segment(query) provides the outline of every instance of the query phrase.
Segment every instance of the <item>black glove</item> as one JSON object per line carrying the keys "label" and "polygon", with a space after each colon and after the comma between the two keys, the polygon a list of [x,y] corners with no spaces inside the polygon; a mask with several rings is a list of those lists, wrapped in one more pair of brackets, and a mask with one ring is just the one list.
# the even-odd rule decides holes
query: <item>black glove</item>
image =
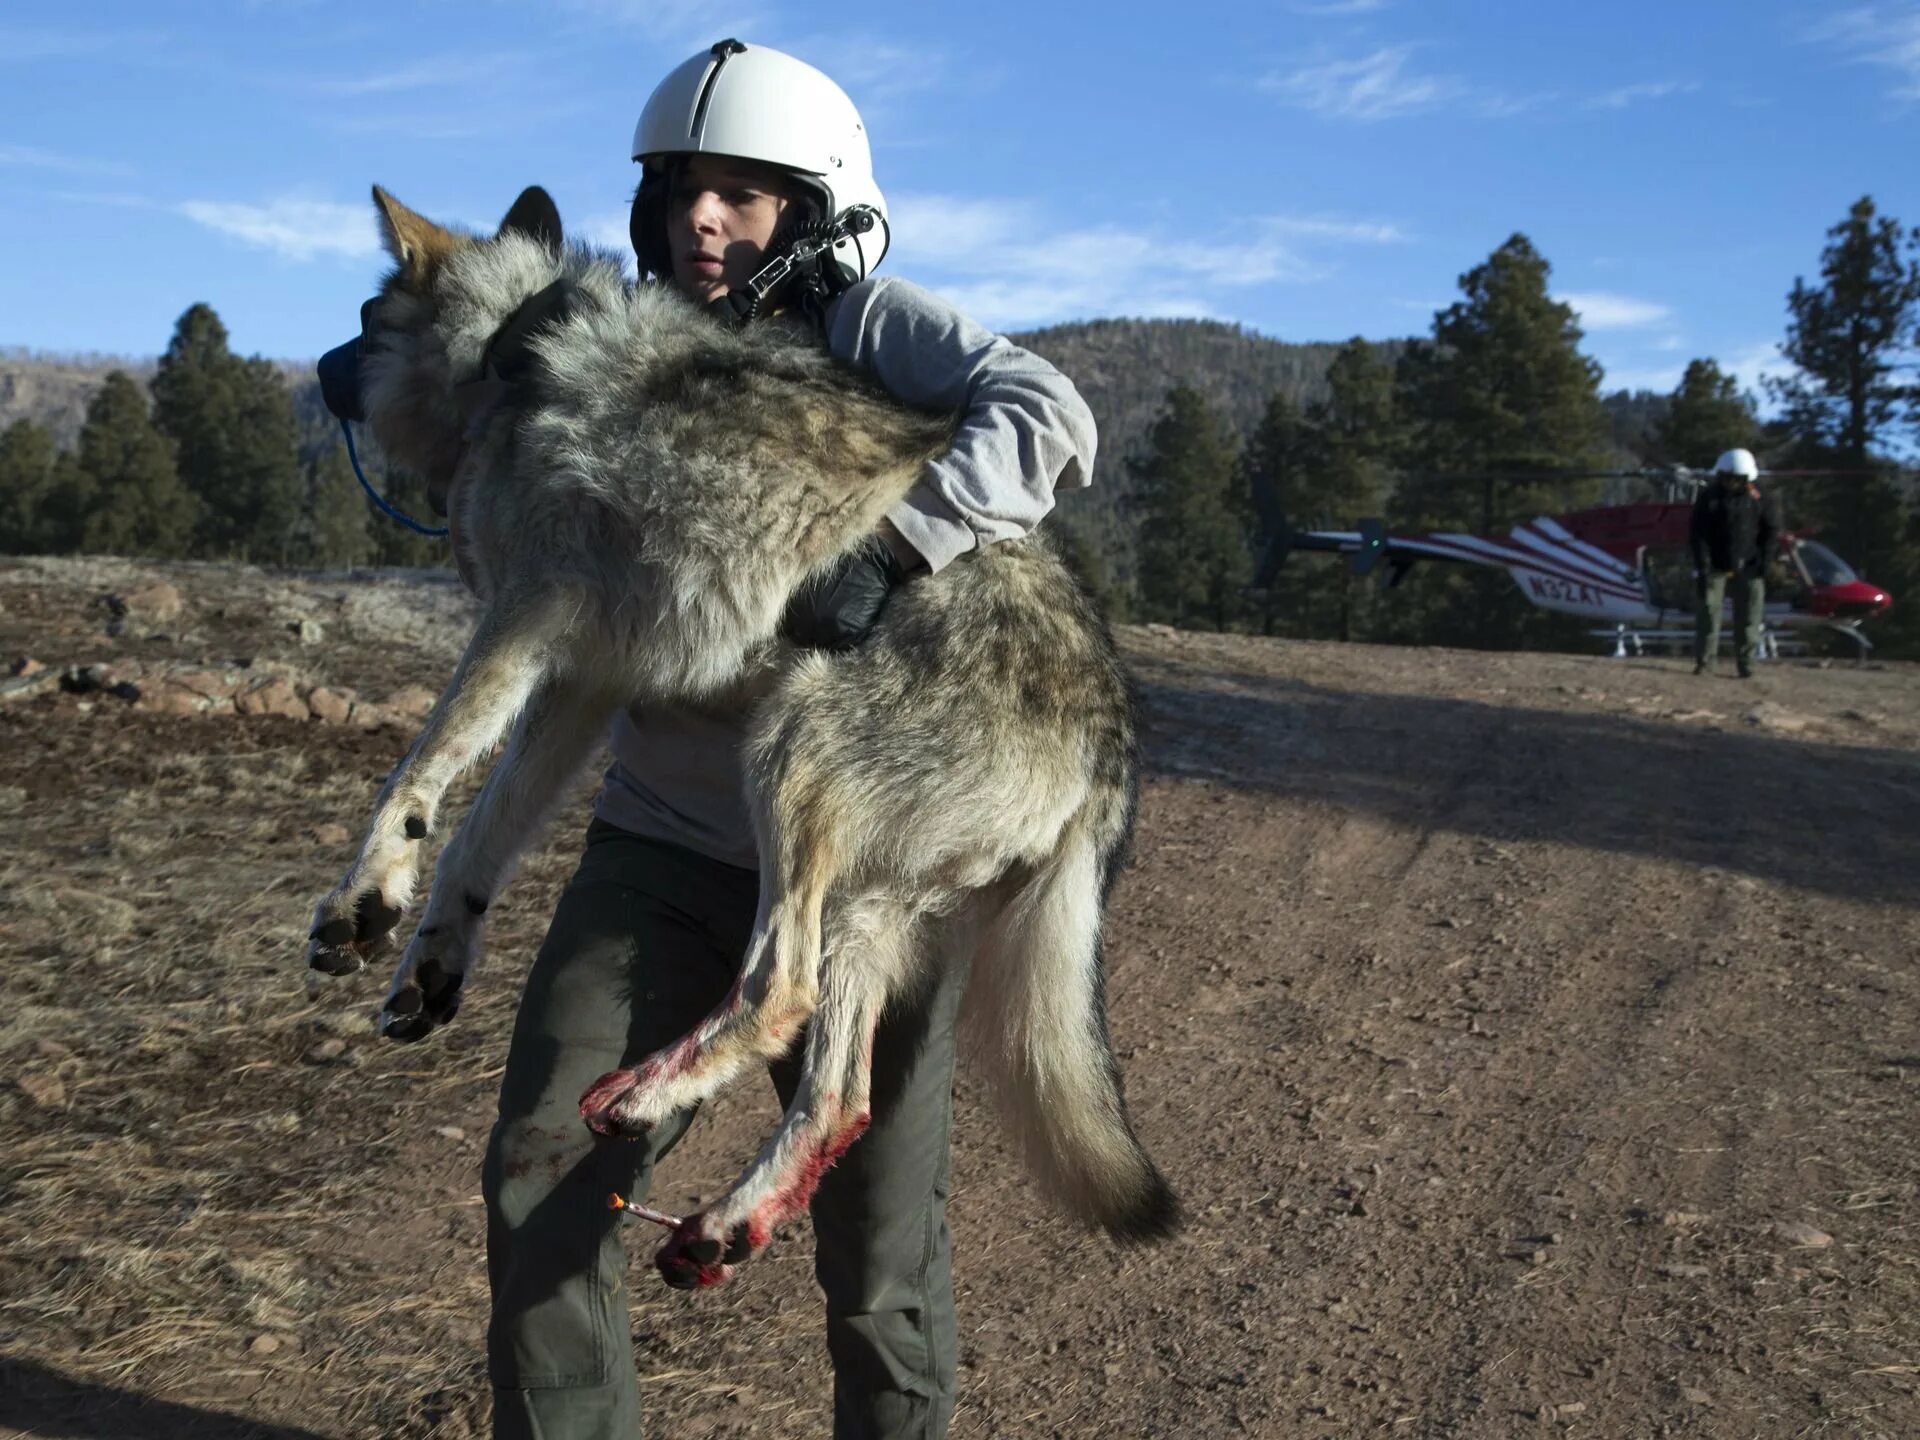
{"label": "black glove", "polygon": [[782,633],[796,645],[813,649],[844,650],[859,645],[877,622],[893,590],[908,580],[911,572],[884,542],[873,536],[795,591],[782,621]]}

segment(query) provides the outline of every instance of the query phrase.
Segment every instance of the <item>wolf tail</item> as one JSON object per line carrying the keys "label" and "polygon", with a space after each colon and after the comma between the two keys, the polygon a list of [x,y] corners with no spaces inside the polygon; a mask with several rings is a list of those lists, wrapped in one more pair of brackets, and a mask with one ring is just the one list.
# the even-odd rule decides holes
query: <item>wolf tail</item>
{"label": "wolf tail", "polygon": [[1076,814],[1056,851],[1021,884],[992,926],[976,956],[966,1006],[975,1049],[987,1062],[1004,1109],[1038,1178],[1071,1212],[1123,1242],[1152,1242],[1170,1237],[1182,1224],[1179,1200],[1132,1130],[1109,1037],[1100,935],[1104,895],[1131,828],[1131,797],[1116,793]]}

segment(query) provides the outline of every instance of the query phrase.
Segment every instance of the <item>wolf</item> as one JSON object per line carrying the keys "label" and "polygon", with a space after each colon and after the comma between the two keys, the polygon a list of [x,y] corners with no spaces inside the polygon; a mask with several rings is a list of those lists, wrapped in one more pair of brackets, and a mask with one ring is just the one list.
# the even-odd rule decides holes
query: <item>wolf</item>
{"label": "wolf", "polygon": [[[581,1098],[582,1117],[602,1134],[638,1133],[803,1043],[800,1091],[756,1159],[716,1202],[681,1222],[655,1258],[670,1284],[716,1285],[765,1245],[868,1123],[871,1039],[885,1009],[941,967],[970,966],[962,1020],[1036,1177],[1071,1213],[1122,1241],[1157,1241],[1179,1227],[1180,1202],[1134,1132],[1108,1036],[1100,939],[1104,903],[1128,848],[1135,812],[1135,735],[1128,687],[1103,619],[1041,536],[991,546],[897,590],[861,647],[834,653],[796,648],[779,631],[795,590],[861,545],[953,436],[957,417],[912,410],[781,323],[729,328],[668,287],[631,285],[615,258],[566,241],[553,200],[536,187],[521,194],[492,238],[431,223],[375,186],[381,238],[395,265],[366,311],[362,389],[368,423],[390,458],[420,474],[449,513],[458,568],[484,607],[451,681],[381,792],[358,856],[315,914],[307,961],[328,975],[356,972],[387,947],[413,896],[449,782],[506,736],[505,748],[443,854],[379,1015],[387,1036],[416,1041],[451,1019],[480,957],[485,916],[520,851],[601,740],[618,706],[732,706],[750,717],[744,773],[760,857],[758,916],[738,978],[725,1002],[679,1043],[599,1079]],[[525,375],[507,385],[492,364],[502,334],[524,337]]]}

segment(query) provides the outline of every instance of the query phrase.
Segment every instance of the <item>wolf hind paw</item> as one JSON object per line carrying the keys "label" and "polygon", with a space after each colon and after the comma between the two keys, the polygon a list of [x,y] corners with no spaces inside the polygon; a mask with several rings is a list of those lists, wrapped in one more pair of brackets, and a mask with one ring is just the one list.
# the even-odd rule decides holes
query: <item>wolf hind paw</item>
{"label": "wolf hind paw", "polygon": [[668,1285],[677,1289],[711,1288],[731,1278],[736,1268],[757,1253],[744,1223],[734,1226],[724,1241],[704,1233],[705,1215],[699,1214],[685,1218],[679,1229],[664,1243],[654,1258],[655,1267]]}

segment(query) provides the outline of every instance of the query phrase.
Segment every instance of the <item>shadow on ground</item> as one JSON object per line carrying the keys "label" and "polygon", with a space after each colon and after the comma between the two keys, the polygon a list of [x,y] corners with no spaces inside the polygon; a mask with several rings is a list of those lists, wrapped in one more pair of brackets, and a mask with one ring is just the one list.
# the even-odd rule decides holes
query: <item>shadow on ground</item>
{"label": "shadow on ground", "polygon": [[89,1380],[72,1378],[35,1362],[0,1355],[0,1427],[47,1440],[200,1440],[331,1440],[318,1432],[247,1419],[144,1396]]}
{"label": "shadow on ground", "polygon": [[1292,680],[1237,675],[1229,687],[1148,682],[1140,686],[1147,770],[1368,813],[1394,823],[1503,840],[1544,841],[1726,870],[1847,898],[1920,907],[1920,883],[1902,895],[1888,895],[1884,876],[1920,873],[1920,756],[1901,750],[1867,748],[1620,716],[1517,708],[1446,697],[1343,693]]}

